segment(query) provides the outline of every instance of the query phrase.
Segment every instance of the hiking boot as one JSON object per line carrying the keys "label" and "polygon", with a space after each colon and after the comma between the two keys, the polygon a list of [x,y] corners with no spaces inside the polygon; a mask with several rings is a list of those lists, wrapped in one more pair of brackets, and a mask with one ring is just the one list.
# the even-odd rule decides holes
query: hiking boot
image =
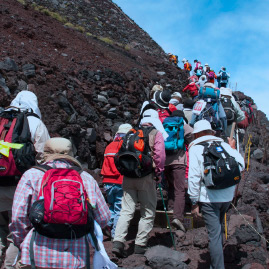
{"label": "hiking boot", "polygon": [[107,227],[103,228],[103,230],[102,230],[104,235],[107,236],[110,240],[112,238],[111,231],[112,230],[110,226],[105,226]]}
{"label": "hiking boot", "polygon": [[112,253],[116,255],[116,256],[120,258],[124,258],[128,255],[126,255],[126,251],[124,249],[124,243],[119,241],[114,241],[113,244]]}
{"label": "hiking boot", "polygon": [[183,231],[184,232],[186,232],[186,230],[184,226],[180,220],[176,219],[174,219],[171,223],[174,227]]}
{"label": "hiking boot", "polygon": [[136,254],[145,254],[146,250],[147,252],[147,247],[145,246],[135,245],[134,252]]}

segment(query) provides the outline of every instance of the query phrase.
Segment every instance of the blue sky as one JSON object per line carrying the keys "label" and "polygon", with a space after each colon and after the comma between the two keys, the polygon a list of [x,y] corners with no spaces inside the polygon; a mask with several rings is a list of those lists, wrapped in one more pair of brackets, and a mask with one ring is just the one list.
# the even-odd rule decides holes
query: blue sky
{"label": "blue sky", "polygon": [[165,51],[178,55],[180,62],[180,66],[182,67],[181,59],[186,58],[193,64],[193,60],[197,58],[203,64],[208,63],[217,73],[222,66],[225,66],[231,75],[230,84],[230,88],[239,90],[252,97],[256,103],[259,109],[263,111],[269,118],[269,52],[269,5],[267,0],[233,0],[216,0],[214,1],[204,0],[113,0],[119,7],[154,39]]}

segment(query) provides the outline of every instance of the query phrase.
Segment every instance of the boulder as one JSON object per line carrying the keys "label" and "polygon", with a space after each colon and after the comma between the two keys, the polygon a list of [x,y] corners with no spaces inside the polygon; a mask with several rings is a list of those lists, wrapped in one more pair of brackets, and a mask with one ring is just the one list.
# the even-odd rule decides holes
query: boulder
{"label": "boulder", "polygon": [[36,74],[35,69],[35,65],[31,64],[26,64],[22,66],[22,70],[25,76],[28,78],[34,77]]}
{"label": "boulder", "polygon": [[176,251],[164,246],[158,245],[151,248],[146,251],[145,256],[147,259],[149,266],[154,269],[160,268],[167,269],[179,268],[182,269],[186,269],[189,267],[184,263],[189,261],[189,258],[187,254]]}
{"label": "boulder", "polygon": [[8,71],[18,71],[18,69],[17,65],[14,60],[10,59],[11,58],[6,58],[5,61],[1,62],[0,63],[0,69],[2,69]]}
{"label": "boulder", "polygon": [[108,101],[107,98],[102,95],[98,95],[98,102],[106,103],[107,105]]}
{"label": "boulder", "polygon": [[264,154],[262,150],[258,148],[255,150],[254,151],[252,155],[253,158],[257,160],[259,160],[263,158]]}
{"label": "boulder", "polygon": [[246,215],[239,215],[235,214],[237,215],[231,215],[228,222],[228,236],[230,236],[234,234],[236,230],[237,226],[239,229],[241,225],[245,225],[246,224],[244,218],[251,224],[253,224],[253,217]]}

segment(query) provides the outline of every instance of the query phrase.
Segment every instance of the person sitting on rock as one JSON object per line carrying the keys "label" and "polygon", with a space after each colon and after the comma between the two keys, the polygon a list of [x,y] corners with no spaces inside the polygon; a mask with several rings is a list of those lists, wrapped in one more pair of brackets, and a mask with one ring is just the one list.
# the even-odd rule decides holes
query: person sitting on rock
{"label": "person sitting on rock", "polygon": [[[188,187],[188,191],[192,204],[192,214],[196,217],[200,216],[199,209],[200,208],[208,231],[209,241],[209,248],[211,259],[211,264],[210,268],[215,269],[224,269],[224,261],[222,241],[223,236],[222,231],[222,225],[226,211],[227,211],[233,198],[236,185],[230,185],[230,187],[218,189],[214,189],[206,187],[205,182],[206,174],[208,170],[205,169],[204,154],[204,147],[213,143],[219,143],[215,149],[226,157],[224,154],[224,150],[239,163],[239,170],[244,170],[244,159],[235,148],[235,140],[228,138],[229,144],[225,143],[221,138],[214,136],[215,133],[207,120],[200,120],[194,124],[194,128],[193,132],[195,139],[189,146],[189,166]],[[231,181],[235,181],[233,175],[231,175]],[[203,145],[200,143],[209,143]]]}
{"label": "person sitting on rock", "polygon": [[150,131],[148,138],[148,145],[150,149],[152,157],[154,170],[149,174],[140,178],[132,178],[124,176],[122,185],[123,191],[122,207],[119,219],[116,227],[114,240],[113,243],[112,253],[119,257],[125,257],[124,244],[127,235],[130,222],[133,219],[137,202],[140,202],[140,213],[141,217],[138,226],[138,231],[136,235],[134,252],[137,254],[144,254],[147,249],[148,236],[153,227],[155,216],[157,202],[156,183],[161,181],[161,176],[164,169],[165,157],[164,139],[162,133],[158,129],[162,126],[157,111],[150,109],[144,112],[140,125],[146,128],[150,128],[154,127],[154,129]]}
{"label": "person sitting on rock", "polygon": [[123,193],[122,186],[123,176],[119,172],[116,167],[114,161],[114,156],[119,150],[121,143],[122,139],[133,127],[129,124],[121,124],[118,129],[115,136],[113,141],[106,147],[104,155],[104,159],[102,167],[101,174],[103,177],[103,182],[105,191],[107,196],[107,200],[110,206],[109,209],[111,213],[111,217],[109,221],[105,230],[107,236],[111,236],[112,240],[114,238],[116,226],[117,224],[120,212]]}

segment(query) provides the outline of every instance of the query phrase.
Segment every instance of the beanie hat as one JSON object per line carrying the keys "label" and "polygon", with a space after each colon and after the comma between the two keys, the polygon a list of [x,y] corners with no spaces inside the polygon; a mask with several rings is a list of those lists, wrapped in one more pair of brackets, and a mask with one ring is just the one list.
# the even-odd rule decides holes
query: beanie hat
{"label": "beanie hat", "polygon": [[133,127],[129,124],[121,124],[119,127],[117,132],[115,133],[117,134],[121,133],[123,134],[127,134],[132,128]]}
{"label": "beanie hat", "polygon": [[164,92],[159,91],[155,92],[153,99],[158,106],[162,108],[168,108],[170,99],[171,99],[171,95],[169,91],[167,90],[163,91]]}
{"label": "beanie hat", "polygon": [[193,107],[195,103],[194,101],[190,99],[187,99],[185,100],[183,106],[184,104],[184,108],[188,108],[193,109]]}

